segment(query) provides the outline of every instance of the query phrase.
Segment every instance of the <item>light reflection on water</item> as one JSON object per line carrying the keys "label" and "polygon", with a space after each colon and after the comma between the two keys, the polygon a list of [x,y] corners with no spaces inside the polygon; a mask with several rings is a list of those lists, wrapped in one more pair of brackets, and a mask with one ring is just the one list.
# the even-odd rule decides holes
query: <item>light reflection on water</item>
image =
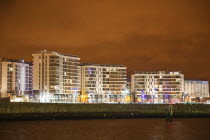
{"label": "light reflection on water", "polygon": [[141,140],[145,139],[152,140],[162,140],[166,139],[177,140],[185,140],[210,139],[210,118],[200,118],[194,119],[188,118],[190,119],[175,119],[171,122],[168,122],[163,119],[128,119],[96,120],[67,120],[45,121],[33,121],[11,122],[0,122],[0,140],[8,140],[12,139],[19,140],[40,140],[44,139],[51,140],[57,139],[86,140],[137,140]]}

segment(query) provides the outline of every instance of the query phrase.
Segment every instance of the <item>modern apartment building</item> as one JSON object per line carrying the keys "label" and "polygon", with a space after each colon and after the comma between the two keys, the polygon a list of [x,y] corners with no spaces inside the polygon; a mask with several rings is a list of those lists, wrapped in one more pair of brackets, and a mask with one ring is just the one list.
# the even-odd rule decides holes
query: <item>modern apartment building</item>
{"label": "modern apartment building", "polygon": [[199,97],[201,98],[204,97],[209,97],[209,85],[208,81],[204,81],[192,80],[185,80],[184,85],[184,92],[186,97],[187,95],[188,99]]}
{"label": "modern apartment building", "polygon": [[6,97],[10,96],[11,97],[11,101],[24,101],[24,98],[20,98],[22,97],[26,94],[27,94],[31,93],[33,85],[32,84],[32,63],[28,62],[24,62],[24,60],[23,59],[17,60],[12,59],[0,58],[0,97]]}
{"label": "modern apartment building", "polygon": [[33,58],[33,66],[34,64],[33,73],[33,77],[34,93],[40,93],[39,101],[42,102],[59,102],[63,103],[74,102],[78,102],[78,97],[80,93],[80,62],[80,58],[76,56],[72,55],[49,51],[44,50],[39,52],[32,54]]}
{"label": "modern apartment building", "polygon": [[178,102],[182,101],[183,98],[182,98],[184,90],[184,75],[180,72],[160,71],[153,71],[149,72],[136,72],[135,74],[131,75],[131,91],[135,96],[135,101],[138,102],[154,102],[165,103]]}
{"label": "modern apartment building", "polygon": [[126,90],[126,79],[127,69],[125,66],[121,65],[115,65],[95,64],[82,64],[81,68],[82,70],[82,83],[81,81],[82,91],[81,102],[98,103],[102,103],[121,102],[126,102],[127,91]]}

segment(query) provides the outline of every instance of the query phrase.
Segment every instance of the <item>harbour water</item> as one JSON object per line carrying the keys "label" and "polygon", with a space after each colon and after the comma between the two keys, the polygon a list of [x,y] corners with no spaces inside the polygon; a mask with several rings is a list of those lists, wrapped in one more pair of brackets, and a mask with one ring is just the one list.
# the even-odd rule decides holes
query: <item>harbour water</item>
{"label": "harbour water", "polygon": [[179,118],[169,122],[164,119],[124,119],[90,120],[67,120],[33,121],[24,121],[0,122],[0,139],[3,140],[66,140],[167,140],[201,140],[205,140],[210,139],[210,118]]}

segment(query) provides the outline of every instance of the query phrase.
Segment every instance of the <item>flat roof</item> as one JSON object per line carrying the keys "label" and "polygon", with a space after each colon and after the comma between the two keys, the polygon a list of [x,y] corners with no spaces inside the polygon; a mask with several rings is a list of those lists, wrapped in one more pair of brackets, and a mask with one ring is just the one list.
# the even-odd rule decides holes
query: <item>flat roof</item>
{"label": "flat roof", "polygon": [[40,50],[42,51],[39,51],[35,53],[32,54],[41,54],[39,53],[43,54],[41,53],[48,53],[46,54],[53,53],[66,56],[80,58],[78,56],[64,53],[61,53],[54,51]]}
{"label": "flat roof", "polygon": [[109,64],[100,64],[86,63],[81,63],[81,66],[96,66],[109,67],[126,67],[123,65]]}
{"label": "flat roof", "polygon": [[183,80],[186,82],[190,82],[203,83],[208,83],[209,81],[196,80]]}
{"label": "flat roof", "polygon": [[182,72],[180,71],[135,71],[134,74],[182,74]]}
{"label": "flat roof", "polygon": [[19,63],[28,64],[32,65],[32,62],[27,62],[23,60],[25,59],[11,59],[5,58],[1,58],[1,61],[4,62],[14,62]]}

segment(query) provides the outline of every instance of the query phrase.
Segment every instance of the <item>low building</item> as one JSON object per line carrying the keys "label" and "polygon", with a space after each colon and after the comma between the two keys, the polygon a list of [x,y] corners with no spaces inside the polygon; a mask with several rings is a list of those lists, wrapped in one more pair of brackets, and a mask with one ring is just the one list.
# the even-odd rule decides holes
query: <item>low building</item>
{"label": "low building", "polygon": [[135,74],[131,75],[131,91],[135,96],[135,102],[148,102],[165,103],[178,102],[182,101],[183,94],[184,88],[184,76],[181,72],[163,71],[153,71],[149,72],[136,72]]}
{"label": "low building", "polygon": [[121,65],[115,65],[95,64],[82,64],[81,68],[82,70],[82,80],[81,85],[82,89],[81,102],[98,103],[122,102],[126,102],[126,97],[127,93],[126,88],[127,73],[127,69],[125,66]]}
{"label": "low building", "polygon": [[209,82],[207,81],[191,80],[185,80],[184,85],[184,92],[187,100],[188,98],[190,102],[192,98],[197,98],[197,97],[201,98],[205,97],[209,97]]}
{"label": "low building", "polygon": [[19,102],[20,101],[26,101],[24,97],[27,93],[27,95],[31,94],[33,85],[32,82],[32,63],[28,62],[24,62],[24,60],[22,59],[18,60],[2,58],[0,60],[0,97],[6,97],[10,96],[11,97],[11,101]]}

